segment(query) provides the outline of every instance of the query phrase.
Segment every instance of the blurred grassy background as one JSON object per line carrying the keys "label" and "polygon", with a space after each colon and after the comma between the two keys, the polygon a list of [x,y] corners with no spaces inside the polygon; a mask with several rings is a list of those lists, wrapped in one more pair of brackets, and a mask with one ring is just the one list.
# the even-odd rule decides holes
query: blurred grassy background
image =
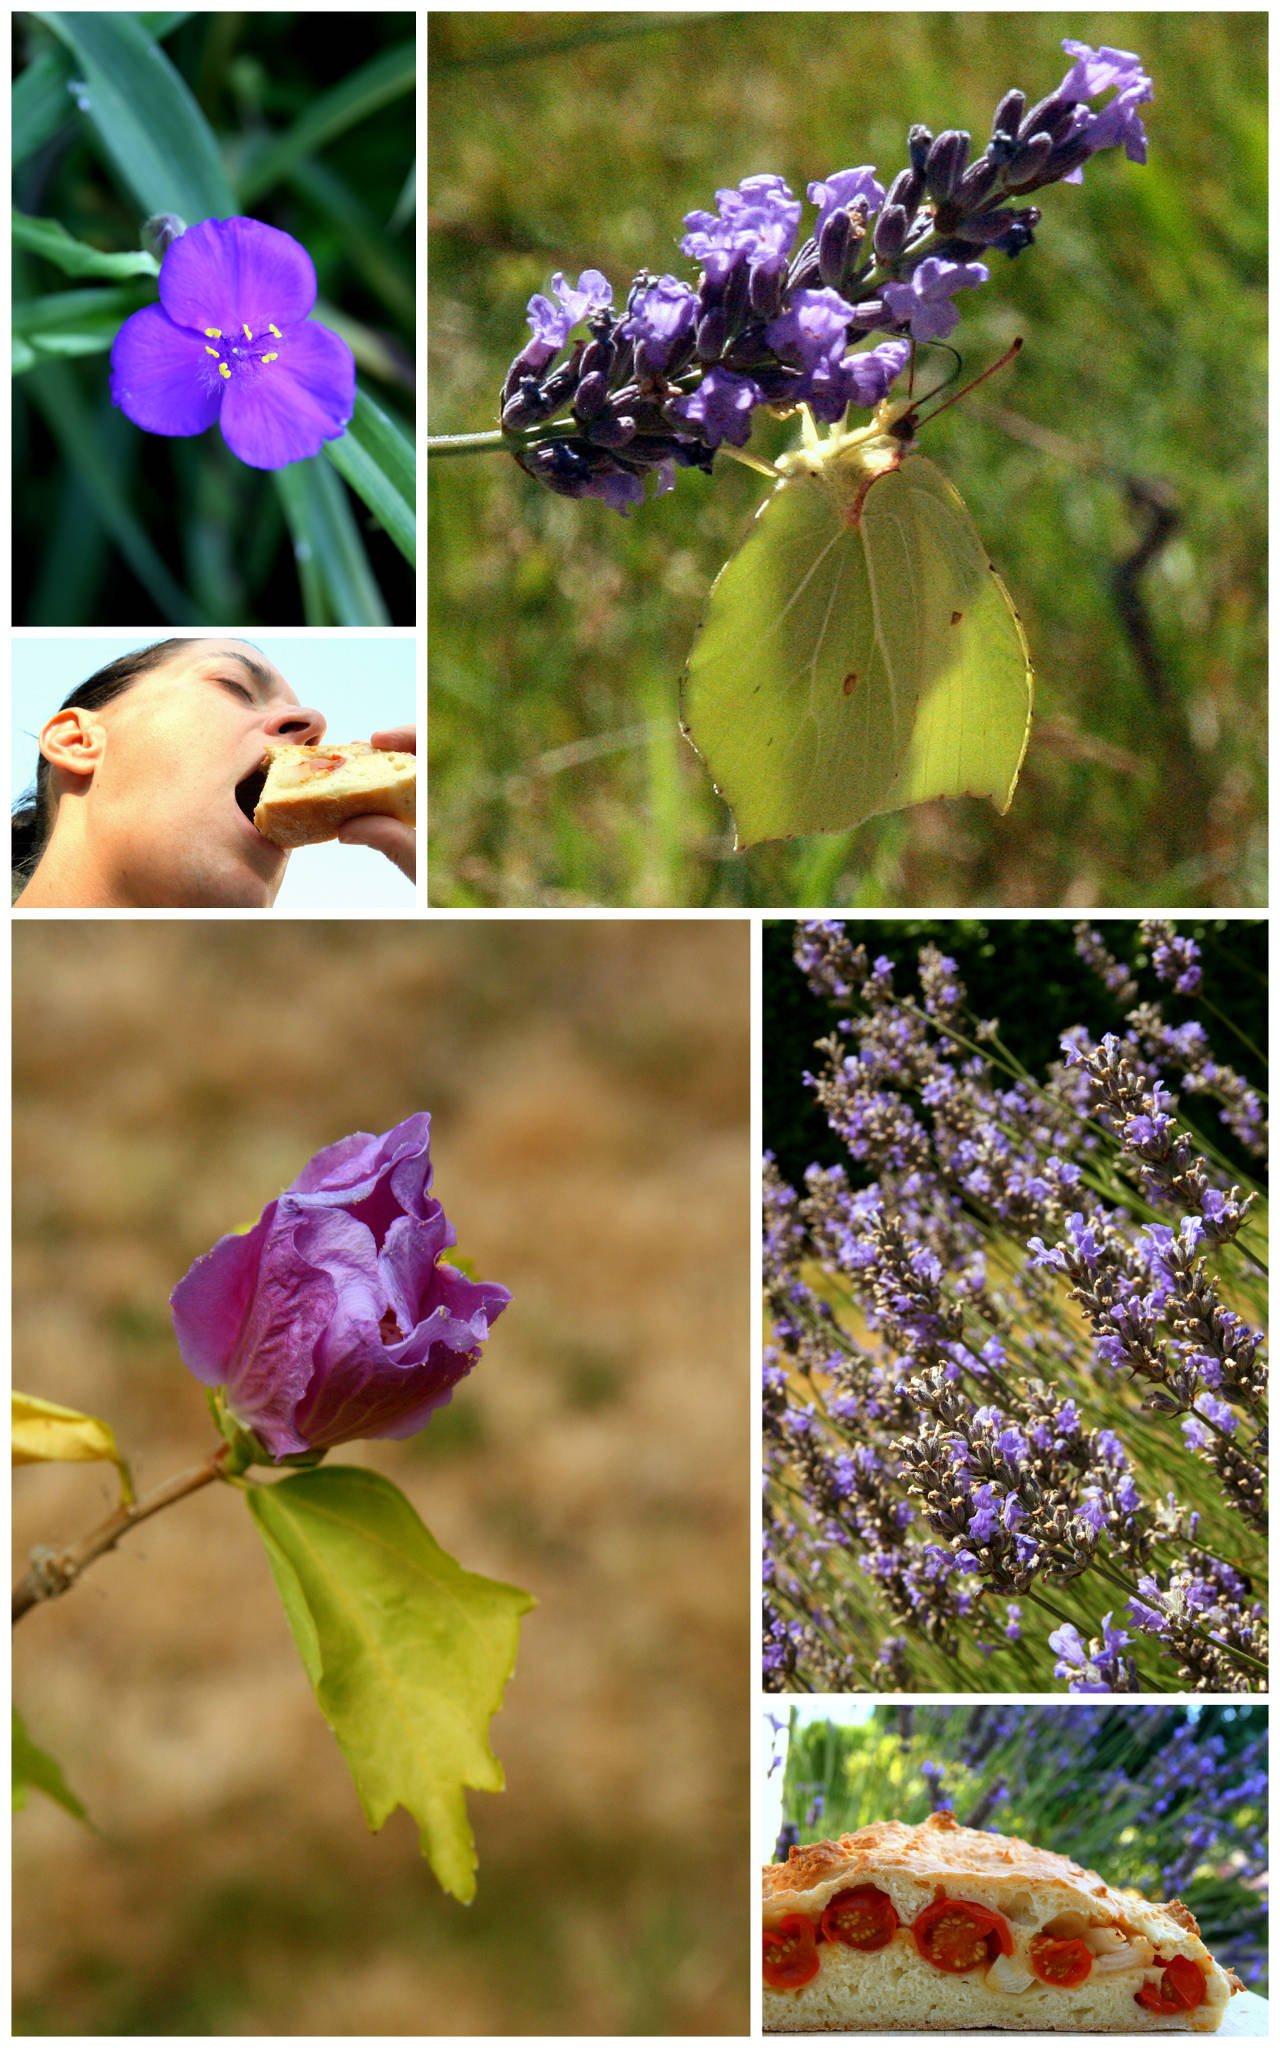
{"label": "blurred grassy background", "polygon": [[[526,336],[525,303],[555,272],[601,267],[621,295],[639,267],[693,274],[677,247],[684,214],[750,172],[779,171],[797,194],[835,168],[873,161],[886,179],[903,163],[909,123],[967,128],[980,148],[997,98],[1015,83],[1036,100],[1065,74],[1062,36],[1139,51],[1156,85],[1145,168],[1109,151],[1087,166],[1083,187],[1050,188],[1036,246],[966,296],[956,339],[972,372],[1024,335],[1019,361],[929,430],[925,444],[961,490],[1023,617],[1038,673],[1037,715],[1022,781],[1007,819],[974,801],[919,807],[839,836],[731,854],[724,812],[677,728],[677,682],[711,582],[767,487],[730,462],[713,479],[682,472],[676,491],[623,519],[602,505],[554,498],[499,454],[430,464],[433,899],[444,904],[1257,905],[1265,903],[1265,282],[1266,17],[1263,13],[868,13],[540,15],[462,13],[430,18],[432,432],[492,429],[501,377]],[[1129,500],[1132,479],[1161,485],[1181,521],[1142,578],[1158,663],[1145,677],[1118,614],[1110,578],[1149,527]],[[794,425],[768,430],[768,453],[794,439]]]}
{"label": "blurred grassy background", "polygon": [[[241,922],[30,924],[15,931],[15,1379],[26,1390],[108,1418],[144,1489],[196,1462],[212,1441],[203,1390],[178,1362],[165,1302],[176,1279],[222,1230],[244,1226],[322,1143],[431,1108],[437,1191],[477,1272],[508,1283],[515,1298],[477,1372],[419,1439],[341,1449],[397,1480],[443,1545],[471,1569],[523,1585],[538,1597],[493,1735],[509,1789],[469,1800],[481,1860],[477,1903],[465,1909],[436,1890],[403,1812],[371,1837],[335,1742],[316,1710],[248,1516],[219,1488],[160,1515],[18,1631],[15,1688],[33,1736],[60,1760],[100,1831],[92,1835],[38,1795],[16,1822],[16,2032],[58,2035],[697,2034],[747,2031],[748,1661],[746,934],[736,923],[288,923],[268,933]],[[17,1552],[85,1534],[110,1508],[108,1467],[34,1467],[17,1474]]]}
{"label": "blurred grassy background", "polygon": [[[250,469],[229,453],[217,427],[191,439],[146,435],[110,405],[107,349],[126,311],[157,302],[154,279],[127,284],[120,309],[94,353],[45,358],[14,381],[14,617],[25,624],[91,624],[414,623],[414,576],[403,557],[325,459],[309,517],[305,593],[275,473]],[[137,16],[194,96],[241,212],[294,235],[316,264],[319,319],[345,337],[356,358],[359,389],[412,431],[414,399],[414,16],[407,12],[330,12],[322,37],[298,11],[213,11]],[[138,249],[144,214],[83,111],[92,98],[76,79],[76,61],[34,13],[16,17],[14,203],[25,214],[59,219],[77,239],[107,251]],[[14,302],[65,294],[75,282],[37,256],[19,252],[14,259]],[[359,616],[339,608],[340,574],[362,598]],[[301,465],[289,465],[290,490],[305,496],[312,488]],[[317,614],[316,579],[330,585],[331,611]]]}

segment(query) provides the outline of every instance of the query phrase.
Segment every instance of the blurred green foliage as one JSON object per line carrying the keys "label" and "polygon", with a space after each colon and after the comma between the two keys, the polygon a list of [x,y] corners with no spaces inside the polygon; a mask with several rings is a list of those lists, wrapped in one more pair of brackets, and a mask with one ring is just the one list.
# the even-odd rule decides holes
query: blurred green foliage
{"label": "blurred green foliage", "polygon": [[[352,346],[364,411],[342,443],[343,474],[357,486],[350,495],[325,455],[272,474],[248,468],[230,454],[216,428],[192,439],[144,435],[109,403],[107,349],[127,313],[156,299],[151,277],[94,293],[68,293],[64,271],[28,248],[14,252],[15,326],[38,345],[14,352],[14,616],[21,624],[381,624],[414,620],[414,572],[366,501],[378,498],[368,474],[370,438],[391,437],[401,462],[387,467],[400,488],[412,433],[415,306],[413,255],[414,37],[411,13],[330,13],[319,35],[299,13],[199,13],[19,16],[13,116],[14,204],[21,214],[59,221],[76,241],[110,253],[138,250],[147,213],[169,210],[192,222],[237,210],[291,233],[314,259],[319,286],[317,314]],[[95,319],[90,300],[100,298],[110,318]]]}
{"label": "blurred green foliage", "polygon": [[[1085,1023],[1094,1039],[1123,1027],[1124,1009],[1076,953],[1071,920],[866,920],[849,918],[845,927],[873,958],[883,953],[898,963],[895,985],[905,993],[915,985],[915,963],[921,946],[932,943],[953,960],[978,1015],[999,1018],[1002,1041],[1028,1070],[1039,1075],[1060,1055],[1060,1035],[1073,1025]],[[843,1165],[859,1176],[802,1077],[820,1066],[813,1047],[848,1010],[812,993],[794,962],[795,923],[769,920],[763,924],[763,1136],[788,1184],[799,1186],[809,1164]],[[1201,947],[1205,995],[1220,1016],[1206,1015],[1206,1004],[1156,983],[1149,972],[1139,974],[1140,999],[1151,1000],[1157,991],[1166,1019],[1174,1026],[1199,1016],[1219,1056],[1265,1092],[1268,1078],[1262,1058],[1267,1042],[1267,926],[1260,921],[1182,919],[1176,929]],[[1265,1167],[1242,1151],[1211,1106],[1184,1099],[1183,1108],[1237,1167],[1265,1181]],[[1135,923],[1109,920],[1100,927],[1110,952],[1126,962],[1146,961]],[[1225,1028],[1218,1018],[1229,1018],[1236,1031]]]}
{"label": "blurred green foliage", "polygon": [[[1110,152],[1088,165],[1083,185],[1046,191],[1037,245],[965,299],[956,339],[974,372],[1024,335],[1017,365],[936,422],[924,442],[961,490],[1023,617],[1038,673],[1036,721],[1019,791],[1005,820],[979,802],[937,803],[873,822],[860,832],[731,854],[726,815],[676,724],[678,679],[710,585],[768,487],[731,462],[622,518],[601,504],[554,498],[498,452],[431,464],[431,748],[434,899],[441,904],[1256,905],[1265,902],[1264,711],[1266,17],[1259,13],[813,13],[609,15],[435,13],[430,19],[432,174],[432,428],[437,435],[493,429],[502,376],[526,336],[525,303],[554,273],[601,267],[621,294],[639,267],[692,274],[677,245],[684,215],[751,172],[781,172],[797,195],[835,168],[872,161],[887,179],[904,160],[908,124],[965,127],[981,147],[996,100],[1015,83],[1036,100],[1063,76],[1062,36],[1139,51],[1156,83],[1145,168]],[[1180,523],[1141,577],[1157,660],[1145,677],[1118,611],[1111,578],[1149,530],[1145,479],[1172,503]],[[778,423],[757,437],[765,454],[788,444],[796,429]]]}

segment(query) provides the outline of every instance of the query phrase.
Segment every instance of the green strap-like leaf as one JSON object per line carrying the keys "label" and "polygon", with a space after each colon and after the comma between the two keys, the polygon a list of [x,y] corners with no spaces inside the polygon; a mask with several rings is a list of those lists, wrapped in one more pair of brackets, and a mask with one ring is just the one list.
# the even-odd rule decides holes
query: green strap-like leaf
{"label": "green strap-like leaf", "polygon": [[344,436],[327,444],[324,452],[358,497],[366,504],[411,566],[416,562],[415,451],[404,431],[364,393],[357,391],[355,412]]}
{"label": "green strap-like leaf", "polygon": [[60,221],[23,215],[15,210],[12,219],[13,245],[37,254],[71,276],[127,277],[136,275],[159,276],[159,263],[147,251],[104,252],[73,238]]}
{"label": "green strap-like leaf", "polygon": [[12,366],[15,373],[48,356],[70,357],[104,352],[110,348],[123,321],[143,303],[137,285],[124,285],[59,293],[15,303],[12,310],[12,326],[15,343]]}
{"label": "green strap-like leaf", "polygon": [[319,95],[288,131],[267,145],[260,155],[248,164],[241,180],[242,196],[247,204],[291,172],[297,163],[404,93],[413,91],[415,76],[415,46],[410,41],[381,52],[329,90]]}
{"label": "green strap-like leaf", "polygon": [[77,1819],[89,1824],[85,1808],[69,1788],[59,1763],[31,1741],[18,1710],[14,1707],[12,1711],[12,1802],[15,1810],[25,1806],[29,1789],[39,1790],[62,1806]]}
{"label": "green strap-like leaf", "polygon": [[192,599],[177,584],[129,506],[120,485],[120,458],[111,454],[94,413],[86,407],[73,379],[62,363],[43,359],[23,387],[36,405],[61,450],[65,460],[125,560],[146,589],[165,620],[177,624],[202,624],[206,622]]}
{"label": "green strap-like leaf", "polygon": [[404,1806],[420,1824],[422,1847],[441,1885],[462,1901],[474,1896],[476,1860],[463,1789],[501,1790],[504,1776],[488,1742],[488,1726],[514,1665],[520,1617],[535,1603],[522,1590],[466,1572],[440,1548],[397,1487],[373,1472],[338,1465],[247,1488],[248,1505],[261,1532],[288,1620],[319,1705],[340,1744],[371,1828],[378,1829],[397,1806]]}
{"label": "green strap-like leaf", "polygon": [[36,14],[71,52],[77,69],[77,105],[96,132],[123,185],[145,213],[175,212],[189,224],[208,218],[233,216],[240,210],[221,163],[215,138],[200,108],[179,73],[135,14],[87,10]]}
{"label": "green strap-like leaf", "polygon": [[61,49],[47,47],[34,56],[14,82],[12,96],[12,162],[16,168],[43,146],[72,115],[74,110],[67,88],[69,70],[67,58]]}
{"label": "green strap-like leaf", "polygon": [[389,623],[385,605],[371,570],[352,510],[337,473],[319,457],[293,463],[273,473],[292,536],[304,598],[305,622],[309,625],[384,625]]}

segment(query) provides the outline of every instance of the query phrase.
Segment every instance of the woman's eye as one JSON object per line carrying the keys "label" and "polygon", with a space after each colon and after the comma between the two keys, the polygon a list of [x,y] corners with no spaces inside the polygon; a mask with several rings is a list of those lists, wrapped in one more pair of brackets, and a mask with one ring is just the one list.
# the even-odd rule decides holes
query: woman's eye
{"label": "woman's eye", "polygon": [[220,679],[224,687],[234,692],[246,702],[250,704],[254,701],[250,692],[242,685],[227,678]]}

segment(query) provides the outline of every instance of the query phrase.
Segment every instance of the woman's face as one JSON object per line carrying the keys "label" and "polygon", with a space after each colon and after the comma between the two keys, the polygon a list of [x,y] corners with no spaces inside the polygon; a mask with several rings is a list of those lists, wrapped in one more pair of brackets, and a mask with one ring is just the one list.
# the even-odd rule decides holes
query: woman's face
{"label": "woman's face", "polygon": [[258,651],[242,641],[193,640],[96,712],[105,736],[87,797],[93,808],[94,843],[125,902],[160,907],[267,907],[279,889],[288,856],[260,836],[251,822],[252,791],[244,786],[259,767],[266,742],[315,743],[326,730],[323,715],[302,705],[280,672]]}

